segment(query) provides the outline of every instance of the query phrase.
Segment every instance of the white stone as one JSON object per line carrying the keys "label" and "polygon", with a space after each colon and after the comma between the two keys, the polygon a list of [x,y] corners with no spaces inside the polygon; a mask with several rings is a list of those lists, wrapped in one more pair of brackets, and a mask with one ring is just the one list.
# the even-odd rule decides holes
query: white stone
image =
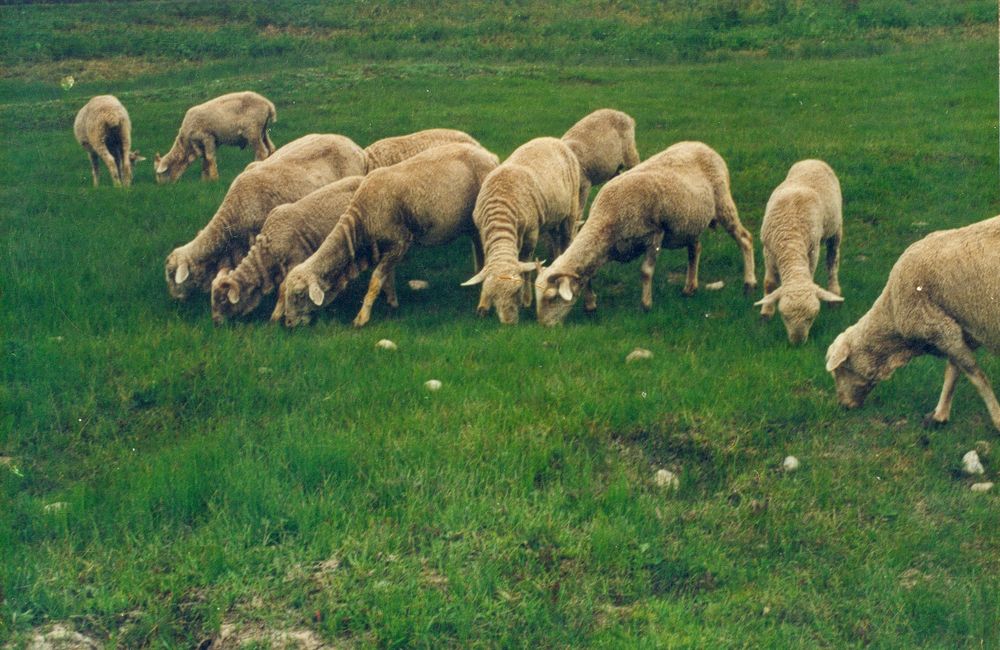
{"label": "white stone", "polygon": [[979,483],[976,483],[971,486],[971,491],[979,493],[983,492],[987,492],[993,488],[994,484],[993,482],[983,482]]}
{"label": "white stone", "polygon": [[722,280],[712,282],[704,285],[704,289],[711,291],[717,291],[723,289],[726,283]]}
{"label": "white stone", "polygon": [[44,512],[49,513],[54,513],[62,511],[68,508],[69,505],[68,502],[55,502],[48,504],[43,507]]}
{"label": "white stone", "polygon": [[427,389],[431,391],[435,391],[439,390],[442,386],[441,380],[432,379],[425,382],[424,385]]}
{"label": "white stone", "polygon": [[380,349],[386,350],[393,351],[397,350],[397,345],[392,341],[388,339],[381,339],[376,343],[376,347]]}
{"label": "white stone", "polygon": [[653,353],[646,349],[640,348],[636,348],[626,356],[626,362],[630,363],[634,361],[651,359],[653,357]]}
{"label": "white stone", "polygon": [[676,490],[679,486],[679,480],[676,474],[665,469],[660,469],[654,474],[653,481],[658,487]]}
{"label": "white stone", "polygon": [[425,290],[429,287],[429,283],[424,280],[415,279],[408,281],[408,285],[412,291],[420,291]]}
{"label": "white stone", "polygon": [[971,450],[963,456],[962,463],[963,472],[969,475],[981,475],[985,473],[985,471],[978,454],[975,450]]}
{"label": "white stone", "polygon": [[800,467],[800,461],[796,457],[792,456],[787,456],[784,460],[782,464],[783,469],[787,472],[792,472],[798,470]]}

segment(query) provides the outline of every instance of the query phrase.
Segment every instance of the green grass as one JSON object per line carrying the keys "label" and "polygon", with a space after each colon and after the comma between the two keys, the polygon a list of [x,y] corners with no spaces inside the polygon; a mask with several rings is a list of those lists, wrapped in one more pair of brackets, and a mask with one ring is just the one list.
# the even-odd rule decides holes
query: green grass
{"label": "green grass", "polygon": [[[822,363],[826,345],[870,306],[899,252],[926,233],[990,217],[998,211],[995,4],[982,2],[786,3],[586,3],[575,14],[556,2],[510,3],[489,13],[477,5],[444,1],[427,10],[417,3],[351,4],[148,3],[3,7],[0,133],[11,146],[0,149],[0,373],[0,466],[0,639],[23,643],[36,627],[60,620],[113,646],[192,647],[229,622],[314,631],[331,644],[404,647],[1000,647],[1000,549],[996,495],[974,495],[956,471],[963,452],[997,436],[976,393],[963,379],[949,427],[927,432],[919,424],[940,389],[941,361],[922,357],[877,388],[861,411],[841,411]],[[266,323],[266,308],[250,320],[215,329],[205,300],[171,302],[161,274],[164,256],[206,222],[250,153],[221,149],[220,184],[203,184],[192,169],[176,186],[155,186],[150,167],[139,167],[133,189],[91,188],[87,158],[70,134],[74,114],[91,95],[112,91],[129,107],[135,146],[147,153],[168,148],[186,107],[215,95],[248,87],[267,95],[279,108],[272,137],[279,145],[308,132],[341,132],[361,143],[434,125],[465,129],[502,157],[535,135],[558,135],[590,110],[610,105],[634,115],[643,158],[681,139],[704,139],[726,158],[743,223],[757,234],[767,197],[796,159],[823,157],[839,174],[845,197],[844,307],[822,312],[805,347],[789,349],[781,323],[762,324],[739,290],[739,250],[721,230],[705,237],[701,280],[726,280],[725,290],[680,297],[681,251],[661,254],[652,312],[640,311],[638,266],[609,264],[597,276],[598,314],[587,318],[578,307],[561,329],[540,329],[526,313],[515,329],[475,317],[476,292],[457,286],[471,274],[467,243],[413,253],[400,269],[400,311],[394,316],[380,303],[368,328],[350,329],[364,286],[354,286],[310,327],[289,332]],[[661,466],[680,474],[680,491],[666,495],[650,482]],[[624,356],[637,345],[655,352],[651,361],[625,365]],[[795,475],[778,470],[788,453],[804,462]],[[432,283],[426,292],[409,292],[404,280],[420,277]],[[395,355],[373,348],[382,337],[400,345]],[[1000,365],[984,352],[983,367],[997,381]],[[989,481],[997,476],[996,450],[985,459]],[[444,382],[437,394],[421,387],[431,377]],[[78,75],[68,92],[57,85],[64,74]]]}

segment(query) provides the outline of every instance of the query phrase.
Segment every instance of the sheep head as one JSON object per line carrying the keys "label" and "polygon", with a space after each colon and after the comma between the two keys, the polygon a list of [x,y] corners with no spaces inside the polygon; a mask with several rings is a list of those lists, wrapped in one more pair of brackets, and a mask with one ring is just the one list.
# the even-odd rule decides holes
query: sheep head
{"label": "sheep head", "polygon": [[753,305],[761,307],[761,317],[770,318],[773,314],[776,306],[781,316],[786,329],[789,341],[794,345],[805,343],[812,325],[819,313],[821,301],[829,303],[843,303],[843,298],[812,283],[812,282],[795,284],[784,284]]}
{"label": "sheep head", "polygon": [[248,314],[258,306],[263,296],[259,286],[254,284],[243,286],[238,277],[227,269],[223,269],[217,274],[212,283],[211,290],[211,305],[213,321],[219,326],[227,319]]}
{"label": "sheep head", "polygon": [[536,264],[532,262],[520,262],[511,269],[493,269],[486,267],[472,278],[462,284],[462,286],[471,286],[482,284],[482,289],[477,311],[479,317],[485,317],[492,307],[496,309],[500,322],[504,324],[517,324],[519,317],[519,299],[522,292],[525,280],[523,274],[536,270]]}
{"label": "sheep head", "polygon": [[203,265],[194,262],[185,247],[180,247],[171,252],[166,259],[165,266],[165,277],[170,295],[177,300],[184,300],[197,290],[207,288],[203,286],[206,282],[208,275]]}
{"label": "sheep head", "polygon": [[577,299],[582,287],[582,282],[577,274],[554,271],[550,269],[541,269],[535,283],[537,318],[542,325],[551,326],[559,324],[563,321]]}

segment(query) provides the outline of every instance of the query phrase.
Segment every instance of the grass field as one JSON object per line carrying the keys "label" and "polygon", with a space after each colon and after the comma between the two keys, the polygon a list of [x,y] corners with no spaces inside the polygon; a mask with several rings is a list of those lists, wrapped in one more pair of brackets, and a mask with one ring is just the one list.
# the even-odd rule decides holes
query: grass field
{"label": "grass field", "polygon": [[[223,629],[310,631],[333,647],[763,647],[1000,648],[1000,514],[996,493],[974,494],[958,469],[963,452],[980,445],[990,481],[1000,468],[997,436],[974,389],[961,379],[951,424],[936,431],[920,427],[940,388],[942,361],[922,357],[877,388],[861,411],[842,411],[822,359],[832,338],[869,309],[899,252],[929,232],[998,214],[997,17],[994,2],[745,0],[471,4],[451,0],[432,3],[118,3],[0,6],[0,290],[0,642],[20,647],[48,623],[61,622],[111,647],[194,647]],[[251,152],[221,148],[219,184],[201,183],[194,167],[174,186],[156,186],[149,161],[139,165],[132,189],[91,188],[88,158],[72,137],[73,116],[92,94],[115,93],[132,114],[134,146],[147,155],[168,149],[186,107],[242,88],[262,92],[279,107],[272,137],[279,146],[307,132],[342,132],[363,146],[380,137],[436,126],[465,129],[502,158],[531,137],[560,134],[593,108],[614,107],[634,115],[643,158],[683,139],[705,140],[726,158],[743,223],[757,236],[766,199],[795,160],[819,156],[837,171],[844,191],[843,308],[822,312],[805,347],[789,348],[781,322],[761,323],[740,289],[740,256],[721,230],[705,237],[701,281],[726,280],[724,290],[680,297],[685,254],[669,250],[659,257],[652,312],[639,310],[639,264],[606,266],[595,280],[600,310],[590,318],[577,306],[561,329],[540,329],[528,313],[511,329],[474,315],[479,292],[457,286],[471,274],[467,243],[414,252],[400,267],[400,310],[394,315],[380,302],[364,330],[349,327],[364,290],[358,282],[311,326],[291,331],[268,324],[266,307],[250,320],[213,328],[207,298],[177,304],[166,294],[162,260],[208,220]],[[680,490],[665,492],[650,480],[660,467],[679,474]],[[625,365],[623,358],[636,346],[652,350],[652,360]],[[998,383],[1000,363],[983,352],[983,368]],[[404,286],[408,278],[427,279],[431,289],[416,294]],[[803,461],[796,474],[779,470],[788,453]],[[374,349],[381,337],[398,343],[396,354]],[[435,394],[422,387],[432,377],[444,384]]]}

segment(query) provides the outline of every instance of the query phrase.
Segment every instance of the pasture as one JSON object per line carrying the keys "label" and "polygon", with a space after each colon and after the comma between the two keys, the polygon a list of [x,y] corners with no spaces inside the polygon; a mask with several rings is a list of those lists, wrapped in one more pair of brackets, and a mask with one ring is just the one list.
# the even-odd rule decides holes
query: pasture
{"label": "pasture", "polygon": [[[114,3],[0,6],[0,339],[0,642],[19,646],[56,621],[112,647],[197,647],[231,624],[243,630],[310,631],[332,647],[764,647],[1000,648],[1000,515],[996,491],[976,495],[959,469],[963,453],[979,446],[991,482],[1000,468],[997,434],[971,384],[961,379],[950,424],[934,431],[920,425],[942,386],[943,361],[923,356],[877,387],[862,410],[841,410],[822,360],[828,343],[870,307],[899,253],[930,231],[964,225],[998,214],[997,5],[985,1],[768,2],[509,2],[493,6],[447,0],[434,3]],[[741,289],[739,249],[721,229],[703,237],[701,284],[724,279],[724,289],[682,298],[684,251],[663,251],[656,268],[653,310],[641,311],[638,262],[606,265],[594,279],[599,311],[590,317],[577,305],[562,327],[543,330],[526,311],[515,328],[475,316],[478,290],[458,286],[472,274],[468,242],[412,252],[399,268],[399,311],[393,314],[380,299],[366,328],[350,328],[365,288],[359,280],[311,325],[290,331],[267,321],[269,303],[249,319],[214,328],[206,296],[182,304],[169,299],[163,277],[163,258],[206,223],[252,152],[220,148],[220,182],[202,183],[195,165],[174,186],[154,184],[151,154],[168,150],[186,107],[235,90],[256,90],[278,106],[271,137],[278,146],[309,132],[340,132],[364,146],[379,138],[438,126],[465,130],[502,158],[533,136],[559,135],[594,108],[612,107],[632,114],[643,159],[680,140],[703,140],[727,160],[739,216],[755,238],[758,283],[763,276],[758,233],[767,197],[797,159],[822,158],[836,170],[844,192],[843,307],[822,310],[804,347],[790,348],[780,319],[762,324]],[[92,95],[115,93],[131,113],[134,146],[151,159],[137,166],[133,188],[91,187],[88,159],[71,134],[74,114]],[[651,481],[661,467],[679,474],[679,490],[663,490]],[[983,370],[1000,383],[1000,362],[981,351]],[[650,360],[624,363],[636,346],[653,351]],[[789,453],[803,464],[794,474],[780,471]],[[374,348],[383,337],[398,343],[395,353]],[[408,279],[428,280],[427,291],[409,291]]]}

